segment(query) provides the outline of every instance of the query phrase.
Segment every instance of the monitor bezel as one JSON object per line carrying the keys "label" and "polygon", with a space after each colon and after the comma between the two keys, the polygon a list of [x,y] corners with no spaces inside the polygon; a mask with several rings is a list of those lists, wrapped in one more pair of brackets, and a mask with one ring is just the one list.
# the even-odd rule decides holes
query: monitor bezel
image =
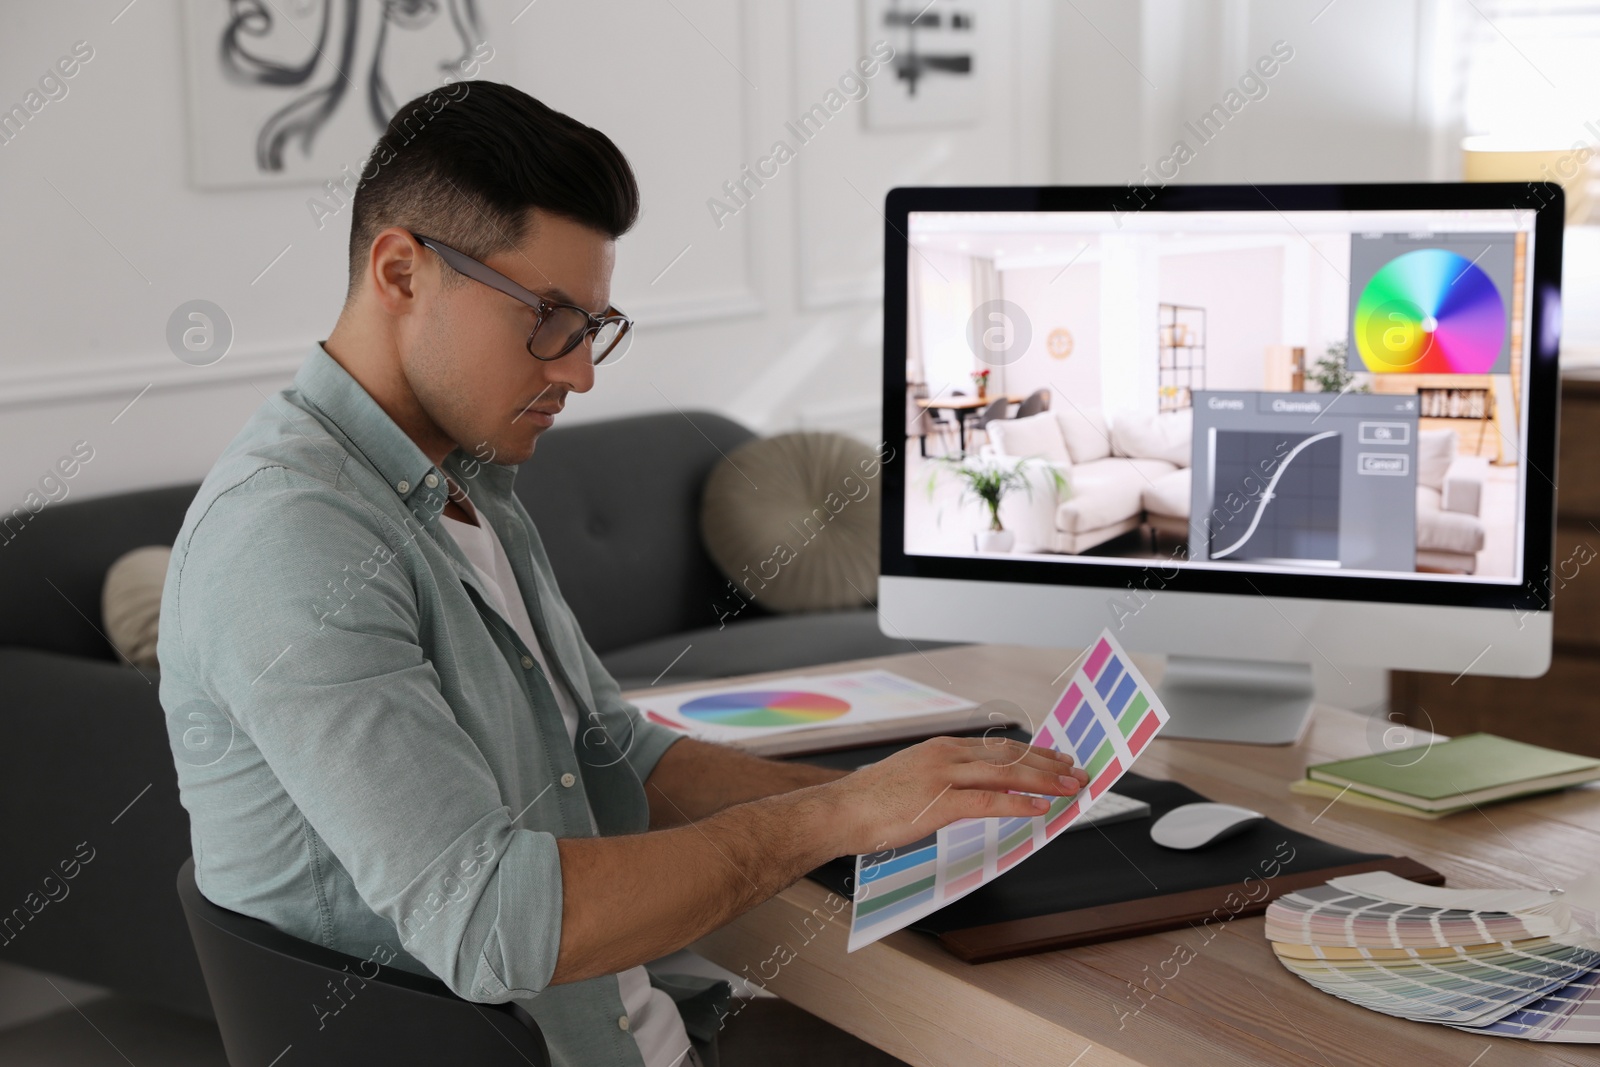
{"label": "monitor bezel", "polygon": [[[1453,579],[1401,578],[1164,566],[1161,560],[1142,566],[1063,556],[1063,561],[911,555],[904,549],[906,435],[887,435],[882,487],[886,497],[880,531],[880,573],[887,576],[1005,582],[1080,587],[1126,588],[1140,572],[1160,567],[1163,590],[1278,597],[1547,611],[1551,599],[1546,579],[1554,557],[1557,440],[1559,432],[1559,301],[1564,202],[1561,187],[1550,182],[1446,183],[1129,186],[991,186],[896,187],[887,194],[884,217],[883,427],[905,427],[908,217],[911,212],[1081,212],[1315,211],[1514,209],[1534,212],[1529,369],[1522,583],[1518,585]],[[1531,428],[1547,425],[1548,434]]]}

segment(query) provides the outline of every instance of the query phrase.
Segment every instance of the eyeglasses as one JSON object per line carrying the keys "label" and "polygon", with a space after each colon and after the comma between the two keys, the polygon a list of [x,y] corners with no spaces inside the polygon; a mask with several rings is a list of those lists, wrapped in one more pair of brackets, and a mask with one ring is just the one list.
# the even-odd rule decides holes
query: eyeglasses
{"label": "eyeglasses", "polygon": [[542,361],[555,361],[578,347],[587,337],[593,336],[592,363],[598,365],[610,355],[624,351],[631,338],[632,319],[613,308],[598,316],[576,305],[549,301],[477,260],[427,237],[411,234],[419,243],[438,254],[450,268],[516,299],[534,310],[537,320],[525,343],[529,354]]}

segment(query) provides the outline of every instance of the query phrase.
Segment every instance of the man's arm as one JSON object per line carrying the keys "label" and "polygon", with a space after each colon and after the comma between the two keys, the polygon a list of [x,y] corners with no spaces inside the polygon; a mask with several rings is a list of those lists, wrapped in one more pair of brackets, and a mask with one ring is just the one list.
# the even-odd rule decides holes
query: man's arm
{"label": "man's arm", "polygon": [[[638,834],[558,839],[561,879],[561,933],[551,985],[614,973],[682,948],[767,899],[835,856],[868,853],[910,843],[957,819],[1041,815],[1049,802],[1026,794],[1066,795],[1075,792],[1087,777],[1063,754],[1007,740],[935,737],[841,778],[733,805],[690,824]],[[686,743],[678,740],[666,755]]]}
{"label": "man's arm", "polygon": [[645,784],[650,811],[650,830],[664,829],[699,820],[730,806],[843,778],[848,771],[757,757],[729,745],[710,743],[686,737],[672,743],[660,758]]}

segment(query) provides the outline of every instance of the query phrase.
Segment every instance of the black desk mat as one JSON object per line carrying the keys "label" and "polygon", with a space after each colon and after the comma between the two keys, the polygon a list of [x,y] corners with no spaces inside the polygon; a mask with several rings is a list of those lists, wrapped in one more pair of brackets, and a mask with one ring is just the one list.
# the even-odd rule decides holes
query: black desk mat
{"label": "black desk mat", "polygon": [[[1277,895],[1361,870],[1385,869],[1437,885],[1443,878],[1415,861],[1347,849],[1266,820],[1229,839],[1199,850],[1181,851],[1159,847],[1148,836],[1153,821],[1175,807],[1208,799],[1179,783],[1148,778],[1129,772],[1115,785],[1115,792],[1150,803],[1152,816],[1064,834],[1002,876],[908,927],[940,937],[955,954],[975,962],[1257,914]],[[852,896],[856,857],[845,855],[809,873],[808,877],[847,898]],[[903,748],[903,744],[796,758],[849,769]]]}

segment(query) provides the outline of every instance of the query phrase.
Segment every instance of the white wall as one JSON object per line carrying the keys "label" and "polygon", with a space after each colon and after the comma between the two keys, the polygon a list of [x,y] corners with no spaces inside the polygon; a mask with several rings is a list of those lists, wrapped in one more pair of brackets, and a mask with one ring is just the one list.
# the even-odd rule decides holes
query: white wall
{"label": "white wall", "polygon": [[[984,7],[991,31],[981,118],[970,126],[925,132],[867,132],[851,102],[721,229],[706,204],[866,53],[855,0],[767,3],[732,0],[610,0],[603,4],[538,4],[527,8],[482,75],[509,81],[610,134],[634,162],[645,195],[642,222],[620,244],[614,299],[639,319],[639,337],[626,360],[568,408],[571,422],[676,407],[717,409],[766,432],[807,424],[876,437],[879,419],[881,199],[892,184],[1047,180],[1050,154],[1050,6],[1040,0],[1009,0]],[[204,193],[189,188],[181,23],[177,0],[143,0],[132,6],[72,3],[0,6],[0,104],[20,101],[41,72],[82,39],[95,55],[0,155],[0,200],[7,204],[5,285],[0,285],[0,507],[8,511],[77,440],[88,440],[97,453],[68,486],[78,496],[199,479],[253,408],[288,382],[308,347],[330,331],[344,294],[347,218],[318,231],[305,205],[315,186]],[[224,308],[236,331],[230,355],[212,367],[190,368],[172,357],[163,338],[169,313],[194,297]],[[518,0],[495,0],[504,19],[525,6]]]}
{"label": "white wall", "polygon": [[1205,308],[1205,386],[1210,389],[1259,390],[1264,384],[1266,347],[1282,343],[1285,252],[1283,246],[1210,252],[1167,253],[1160,256],[1158,290],[1160,302]]}
{"label": "white wall", "polygon": [[[1012,269],[1003,272],[1003,296],[1025,310],[1032,324],[1030,345],[1017,360],[1004,368],[1004,390],[1022,397],[1042,387],[1051,390],[1054,405],[1071,402],[1085,408],[1100,408],[1101,396],[1100,265],[1096,262],[1077,262],[1063,269],[1055,266]],[[1053,358],[1047,349],[1048,334],[1058,328],[1068,329],[1074,340],[1073,352],[1064,359]]]}

